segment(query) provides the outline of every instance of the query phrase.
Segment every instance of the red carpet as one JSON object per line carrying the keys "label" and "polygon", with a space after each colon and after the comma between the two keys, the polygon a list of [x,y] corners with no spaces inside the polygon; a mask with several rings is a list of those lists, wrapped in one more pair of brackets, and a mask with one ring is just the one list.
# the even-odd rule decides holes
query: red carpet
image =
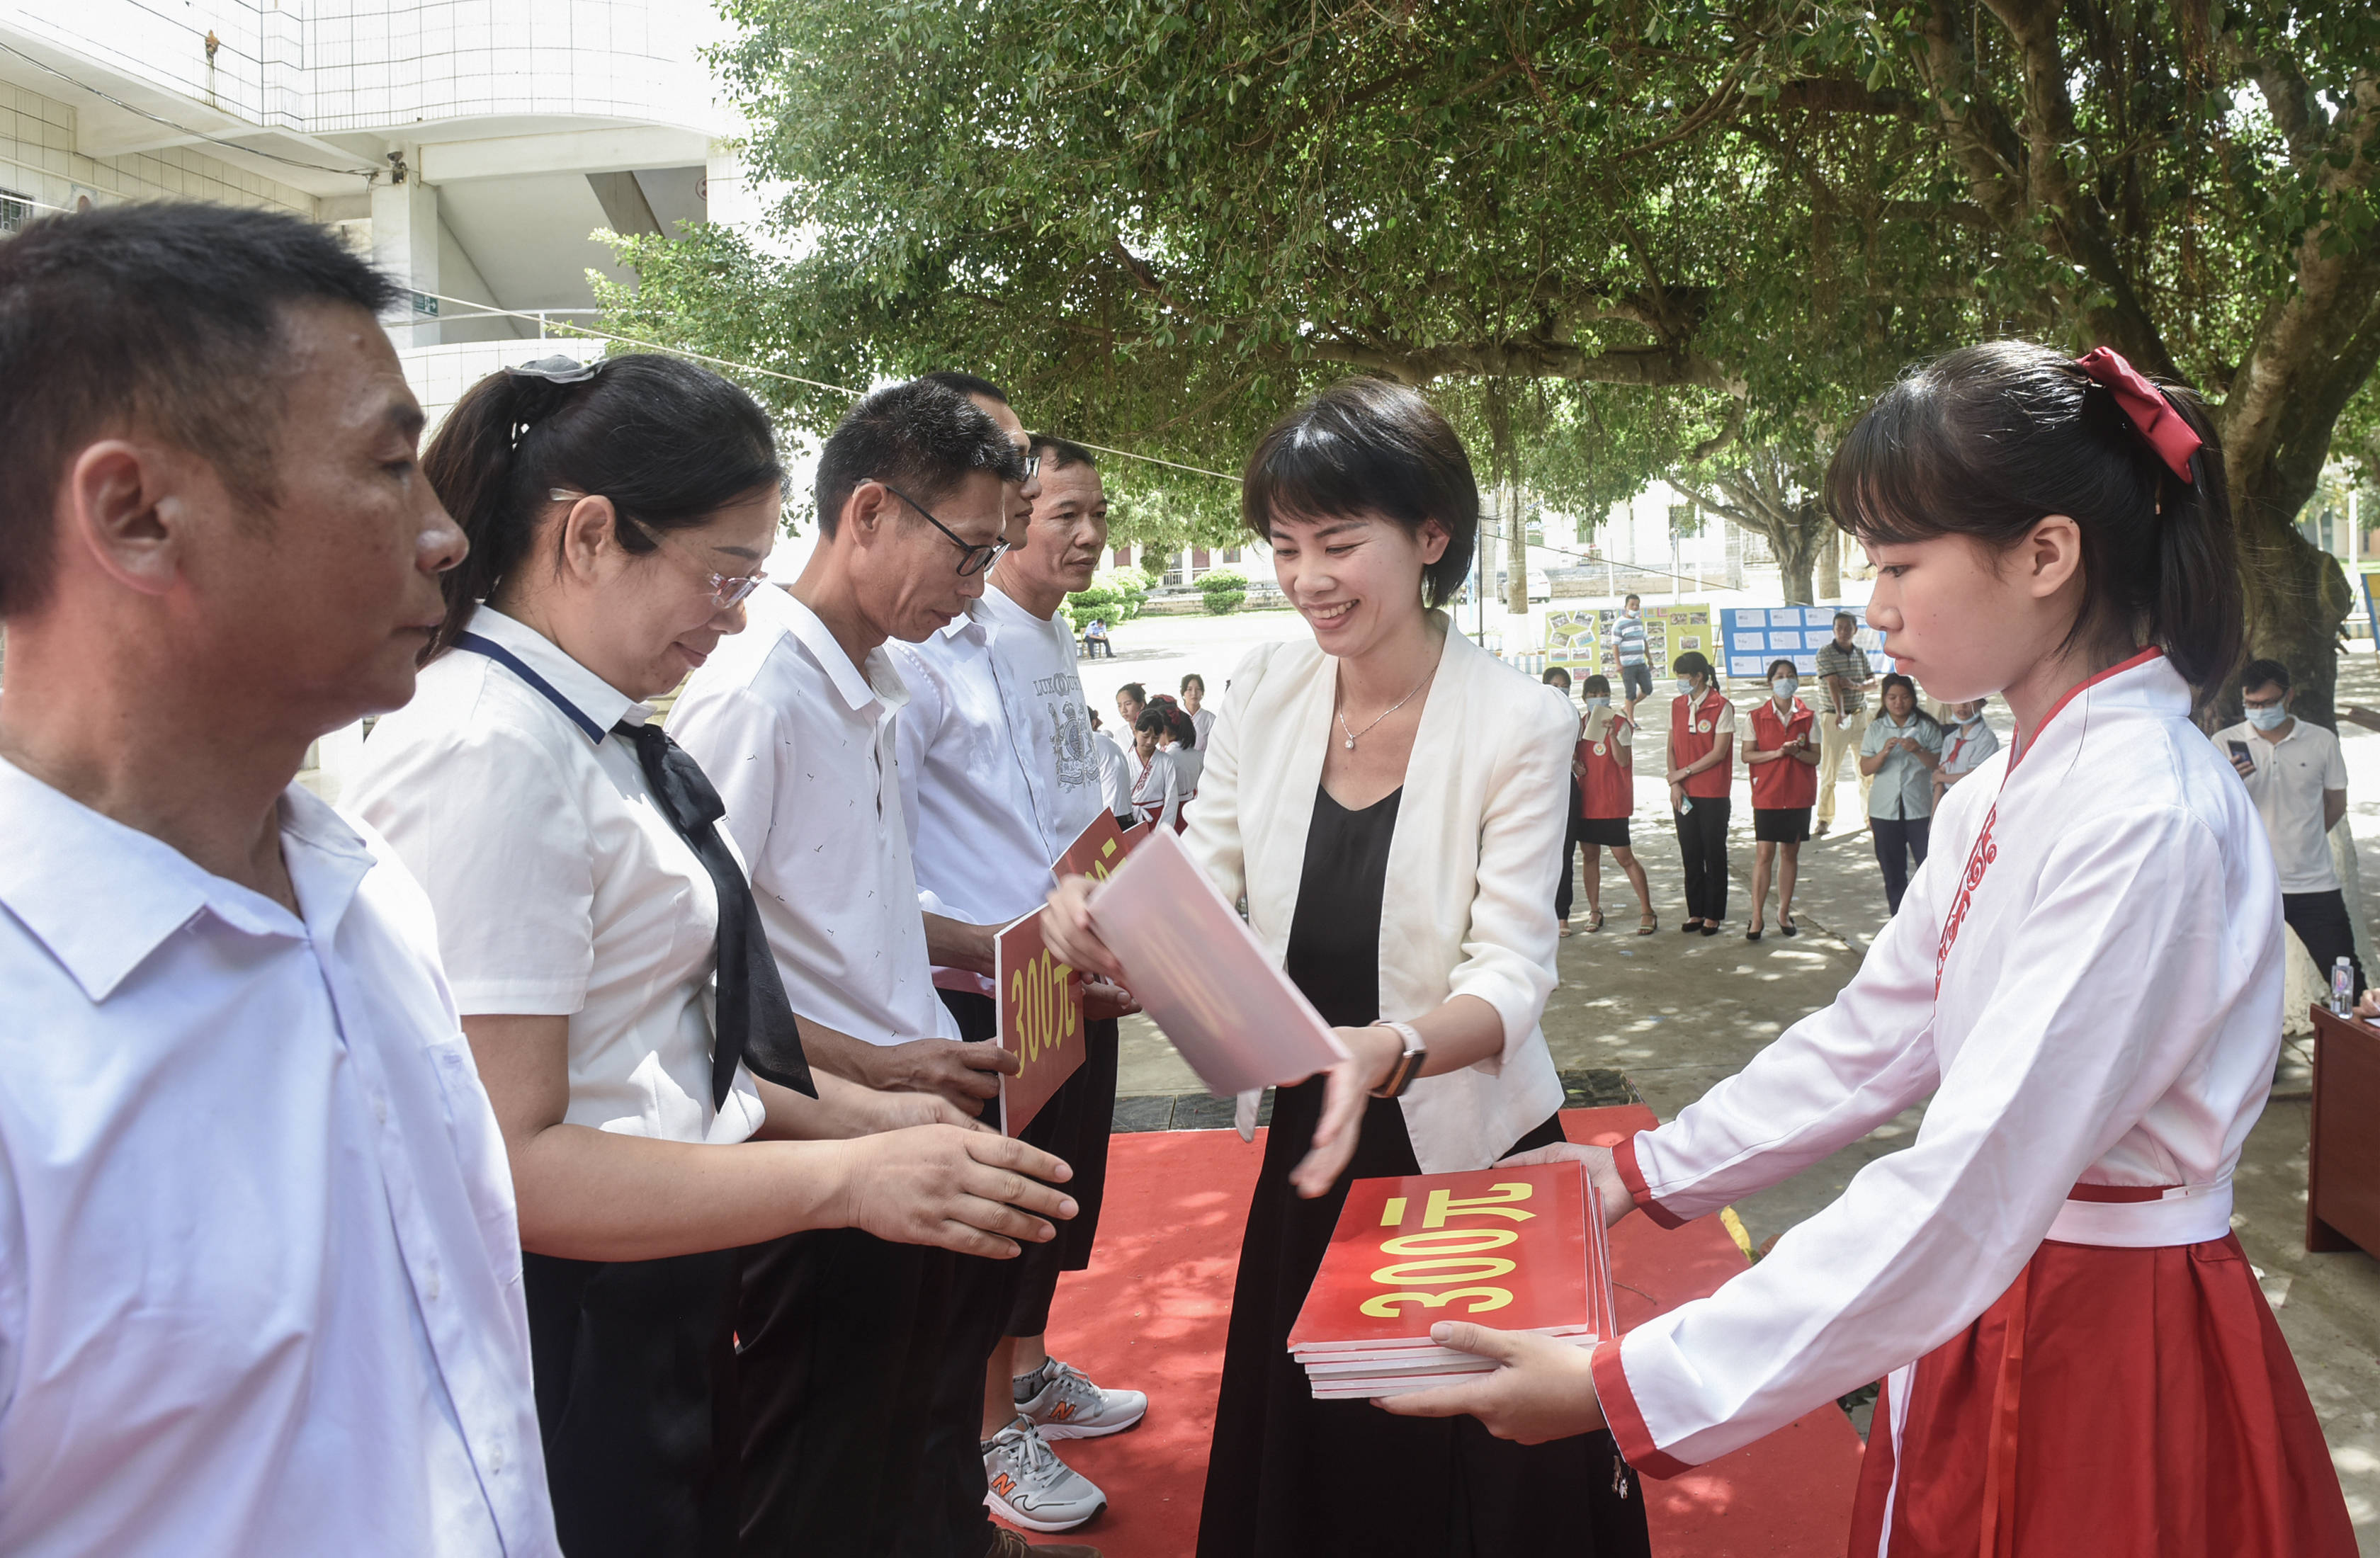
{"label": "red carpet", "polygon": [[[1107,1204],[1092,1270],[1068,1277],[1060,1290],[1050,1337],[1053,1352],[1106,1383],[1148,1390],[1153,1405],[1140,1428],[1106,1440],[1062,1443],[1061,1455],[1109,1492],[1111,1510],[1076,1534],[1037,1540],[1091,1542],[1109,1558],[1186,1558],[1193,1552],[1242,1222],[1262,1152],[1227,1130],[1119,1134],[1112,1141]],[[1862,1447],[1844,1415],[1830,1405],[1741,1452],[1668,1482],[1645,1481],[1656,1558],[1830,1558],[1843,1552]],[[1637,1215],[1612,1231],[1621,1319],[1628,1325],[1708,1292],[1743,1266],[1743,1258],[1714,1216],[1667,1233]],[[1633,1106],[1564,1112],[1571,1140],[1607,1142],[1655,1122],[1648,1109]]]}

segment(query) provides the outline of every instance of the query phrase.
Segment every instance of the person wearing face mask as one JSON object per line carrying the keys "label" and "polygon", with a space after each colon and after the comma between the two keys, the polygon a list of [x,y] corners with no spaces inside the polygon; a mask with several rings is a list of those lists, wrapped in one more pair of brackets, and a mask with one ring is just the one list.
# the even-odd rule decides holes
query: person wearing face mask
{"label": "person wearing face mask", "polygon": [[[1492,1444],[1474,1422],[1399,1420],[1361,1401],[1318,1401],[1286,1344],[1354,1178],[1485,1169],[1515,1148],[1560,1141],[1561,1089],[1538,1021],[1556,976],[1555,866],[1566,823],[1559,799],[1579,725],[1565,697],[1509,670],[1458,633],[1440,604],[1461,587],[1476,539],[1479,495],[1466,452],[1442,416],[1412,388],[1357,378],[1338,382],[1269,429],[1245,467],[1244,521],[1270,545],[1278,580],[1315,637],[1257,647],[1233,676],[1184,846],[1226,901],[1246,899],[1249,928],[1335,1031],[1349,1057],[1334,1069],[1279,1090],[1243,1238],[1196,1546],[1201,1558],[1553,1553],[1604,1558],[1646,1552],[1645,1516],[1629,1470],[1593,1435],[1529,1447]],[[1062,882],[1041,923],[1060,958],[1129,981],[1100,937],[1085,877]],[[1253,1137],[1255,1100],[1241,1117]]]}
{"label": "person wearing face mask", "polygon": [[1634,802],[1633,766],[1633,721],[1612,707],[1610,683],[1601,674],[1592,674],[1582,683],[1585,707],[1572,764],[1576,802],[1572,833],[1583,847],[1582,880],[1590,907],[1589,931],[1599,931],[1604,921],[1600,906],[1600,855],[1607,847],[1636,895],[1640,912],[1639,936],[1651,935],[1659,929],[1645,872],[1633,852],[1630,826]]}
{"label": "person wearing face mask", "polygon": [[1976,699],[1946,707],[1950,724],[1947,725],[1942,758],[1933,778],[1937,810],[1944,792],[2000,749],[1999,739],[1984,718],[1987,700]]}
{"label": "person wearing face mask", "polygon": [[1682,855],[1688,915],[1681,930],[1718,936],[1726,913],[1728,889],[1727,833],[1730,815],[1731,765],[1737,710],[1715,684],[1715,672],[1706,656],[1689,650],[1675,659],[1676,694],[1673,699],[1667,780]]}
{"label": "person wearing face mask", "polygon": [[1752,887],[1754,905],[1746,939],[1758,942],[1764,935],[1763,918],[1773,865],[1779,892],[1779,928],[1789,938],[1799,933],[1791,913],[1799,846],[1809,838],[1811,810],[1815,799],[1819,744],[1814,733],[1815,715],[1797,696],[1799,676],[1791,660],[1779,658],[1767,668],[1771,695],[1752,711],[1752,736],[1746,760],[1750,772],[1755,816],[1755,863]]}
{"label": "person wearing face mask", "polygon": [[1932,777],[1938,765],[1944,740],[1942,727],[1917,708],[1914,683],[1907,674],[1892,673],[1882,679],[1882,712],[1871,722],[1862,741],[1860,769],[1870,779],[1869,812],[1874,845],[1885,886],[1889,913],[1898,913],[1912,868],[1924,865],[1928,851],[1934,795]]}
{"label": "person wearing face mask", "polygon": [[1021,1210],[983,1204],[1009,1170],[1058,1173],[1048,1153],[960,1129],[967,1116],[933,1092],[882,1092],[829,1072],[832,1037],[799,1019],[762,929],[767,917],[703,767],[659,729],[650,703],[735,640],[777,530],[783,477],[766,417],[745,393],[706,369],[667,356],[628,356],[585,366],[559,357],[490,376],[463,395],[423,457],[423,475],[471,538],[470,555],[443,581],[446,610],[412,701],[373,729],[345,801],[384,836],[429,892],[454,998],[508,1153],[517,1201],[540,1425],[561,1542],[566,1554],[723,1555],[735,1551],[746,1470],[733,1428],[763,1383],[735,1343],[757,1333],[737,1305],[757,1246],[791,1238],[847,1238],[902,1250],[904,1262],[1001,1253],[1046,1239],[1058,1192],[1014,1184]]}
{"label": "person wearing face mask", "polygon": [[2280,876],[2284,921],[2304,945],[2327,984],[2338,958],[2349,959],[2358,991],[2363,988],[2363,974],[2344,894],[2331,854],[2328,834],[2347,813],[2347,775],[2337,734],[2292,716],[2290,673],[2279,660],[2252,660],[2240,674],[2245,719],[2215,734],[2215,742],[2244,780],[2265,827]]}

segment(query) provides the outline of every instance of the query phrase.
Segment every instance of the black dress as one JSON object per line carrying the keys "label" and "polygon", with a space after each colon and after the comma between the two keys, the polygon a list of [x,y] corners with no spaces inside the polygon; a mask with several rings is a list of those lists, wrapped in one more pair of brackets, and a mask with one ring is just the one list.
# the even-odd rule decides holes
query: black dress
{"label": "black dress", "polygon": [[[1358,1401],[1317,1401],[1286,1345],[1353,1179],[1419,1173],[1399,1102],[1372,1101],[1352,1164],[1328,1196],[1299,1200],[1287,1177],[1310,1146],[1326,1083],[1318,1078],[1278,1093],[1237,1274],[1197,1548],[1199,1558],[1639,1558],[1649,1551],[1639,1490],[1606,1432],[1528,1447],[1494,1439],[1475,1419],[1404,1419]],[[1332,1025],[1361,1026],[1378,1020],[1378,937],[1388,856],[1402,791],[1354,813],[1318,790],[1285,961],[1287,973]],[[1549,1118],[1513,1145],[1517,1149],[1561,1141],[1558,1118]]]}

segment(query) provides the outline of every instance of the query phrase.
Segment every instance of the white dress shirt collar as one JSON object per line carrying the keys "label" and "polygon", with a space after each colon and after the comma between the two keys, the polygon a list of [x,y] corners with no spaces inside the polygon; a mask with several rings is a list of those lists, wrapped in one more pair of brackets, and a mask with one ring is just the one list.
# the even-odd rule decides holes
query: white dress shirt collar
{"label": "white dress shirt collar", "polygon": [[[271,899],[206,871],[165,842],[84,806],[11,764],[0,761],[0,811],[23,824],[14,849],[0,852],[0,901],[31,931],[94,1002],[103,1001],[161,943],[200,913],[208,912],[246,934],[304,938],[308,925]],[[324,933],[334,928],[372,858],[359,838],[320,800],[294,786],[278,802],[283,834],[313,846],[311,851],[284,852],[295,890]],[[94,902],[110,906],[104,916],[90,912]]]}
{"label": "white dress shirt collar", "polygon": [[855,664],[825,622],[811,608],[788,592],[783,592],[783,604],[790,609],[783,615],[786,630],[808,653],[853,713],[865,712],[879,705],[883,711],[896,712],[908,702],[908,691],[882,645],[870,649],[862,667]]}
{"label": "white dress shirt collar", "polygon": [[556,711],[566,715],[575,709],[579,729],[598,744],[621,721],[640,725],[654,713],[652,706],[621,693],[540,633],[483,603],[477,608],[465,631],[492,642],[525,665],[570,707]]}
{"label": "white dress shirt collar", "polygon": [[0,765],[0,972],[17,1019],[0,1039],[0,1549],[35,1558],[98,1552],[143,1558],[187,1552],[407,1551],[492,1558],[555,1552],[533,1403],[514,1201],[502,1141],[437,969],[430,909],[411,879],[322,802],[294,786],[278,802],[279,843],[300,913],[204,869],[161,840],[99,814],[6,762]]}

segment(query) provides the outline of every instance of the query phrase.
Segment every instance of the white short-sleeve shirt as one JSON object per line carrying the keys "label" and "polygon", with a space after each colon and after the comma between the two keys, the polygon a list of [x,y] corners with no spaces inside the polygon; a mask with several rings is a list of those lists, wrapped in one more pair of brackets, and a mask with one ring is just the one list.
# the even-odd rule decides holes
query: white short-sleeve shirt
{"label": "white short-sleeve shirt", "polygon": [[670,714],[669,731],[702,767],[726,804],[728,828],[751,867],[759,908],[790,1003],[798,1015],[864,1042],[890,1046],[925,1037],[959,1038],[956,1022],[935,993],[917,898],[894,745],[894,721],[908,699],[906,686],[882,646],[856,665],[816,613],[783,589],[767,586],[751,597],[746,631],[724,640],[691,679]]}
{"label": "white short-sleeve shirt", "polygon": [[2340,888],[2324,825],[2324,791],[2347,790],[2348,779],[2337,734],[2301,719],[2276,743],[2244,721],[2218,732],[2214,739],[2228,759],[2232,742],[2245,744],[2255,774],[2246,783],[2268,837],[2284,894],[2336,891]]}
{"label": "white short-sleeve shirt", "polygon": [[651,708],[618,692],[537,632],[483,605],[468,630],[514,658],[552,690],[551,696],[499,658],[457,647],[423,668],[412,702],[375,724],[342,803],[378,829],[421,883],[435,908],[446,973],[463,1015],[559,1015],[569,1018],[569,1124],[683,1142],[741,1142],[760,1127],[764,1109],[749,1071],[740,1067],[723,1107],[710,1103],[718,896],[709,873],[653,798],[633,745],[611,733],[617,722],[641,723]]}
{"label": "white short-sleeve shirt", "polygon": [[1050,864],[1102,811],[1099,762],[1082,694],[1074,644],[1062,621],[1038,619],[991,586],[962,619],[919,644],[888,646],[912,696],[897,722],[900,775],[923,910],[975,924],[1004,924],[1041,905],[1053,886]]}
{"label": "white short-sleeve shirt", "polygon": [[294,785],[281,799],[280,842],[299,912],[205,870],[160,839],[123,826],[0,761],[0,982],[9,1007],[0,1029],[0,1552],[18,1558],[182,1558],[193,1554],[437,1554],[443,1558],[543,1558],[558,1554],[535,1411],[515,1204],[503,1142],[437,965],[430,905],[385,850]]}

